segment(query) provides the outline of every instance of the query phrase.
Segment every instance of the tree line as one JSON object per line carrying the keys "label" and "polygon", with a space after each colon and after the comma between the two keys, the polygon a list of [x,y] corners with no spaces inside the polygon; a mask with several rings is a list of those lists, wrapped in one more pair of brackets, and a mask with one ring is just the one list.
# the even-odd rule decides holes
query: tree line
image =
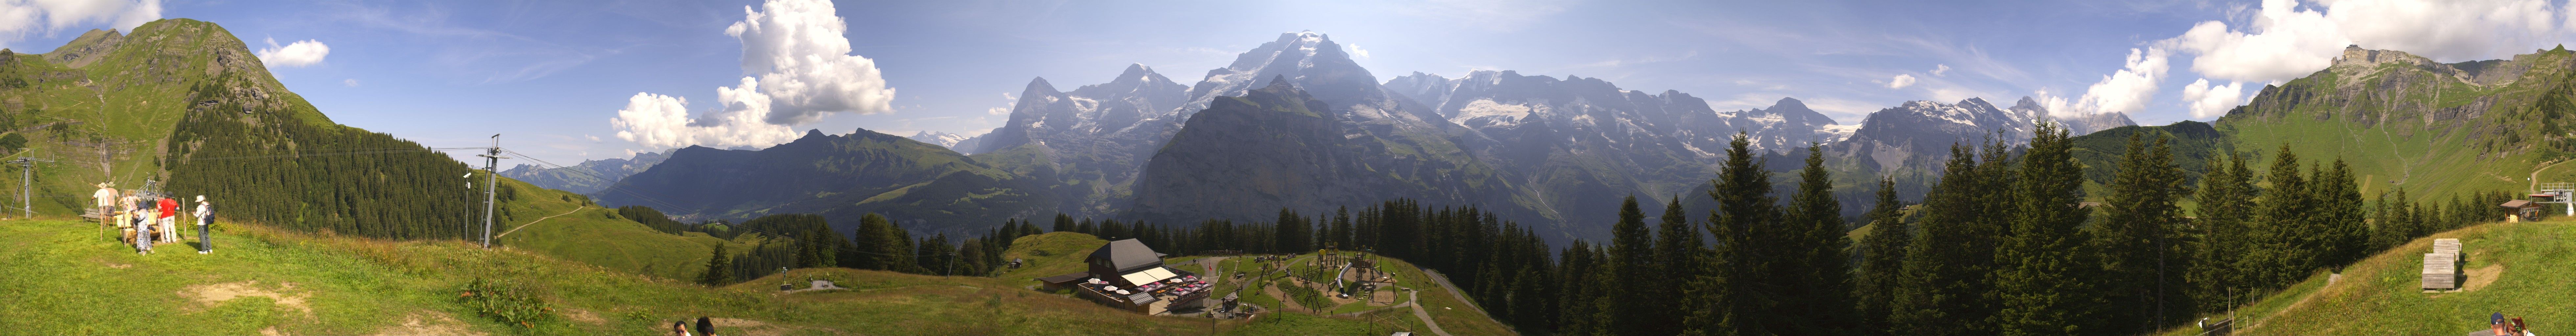
{"label": "tree line", "polygon": [[2258,171],[2241,152],[2210,160],[2207,173],[2195,182],[2177,164],[2167,137],[2149,132],[2133,133],[2098,203],[2089,202],[2066,129],[2048,123],[2023,147],[1954,145],[1946,168],[1921,205],[1901,204],[1889,179],[1879,181],[1877,201],[1858,224],[1843,219],[1820,148],[1813,146],[1784,196],[1743,136],[1734,139],[1708,195],[1719,207],[1701,217],[1685,213],[1676,196],[1652,224],[1634,196],[1623,202],[1607,242],[1578,241],[1552,249],[1529,228],[1473,206],[1426,206],[1410,199],[1311,214],[1284,209],[1269,223],[1210,220],[1182,226],[1055,216],[1045,231],[1030,221],[1011,219],[981,236],[950,245],[944,235],[917,239],[883,216],[867,215],[848,237],[832,232],[818,215],[773,215],[736,225],[746,231],[778,234],[722,268],[732,277],[756,277],[783,267],[832,266],[932,274],[989,275],[1012,240],[1046,231],[1077,232],[1112,240],[1134,238],[1168,254],[1295,253],[1331,246],[1400,258],[1447,276],[1493,317],[1523,330],[1572,335],[1770,335],[1774,334],[1981,335],[2136,334],[2176,326],[2423,236],[2506,215],[2492,203],[2514,198],[2511,193],[2483,192],[2419,204],[2400,191],[2384,192],[2368,203],[2346,163],[2302,160],[2285,145]]}
{"label": "tree line", "polygon": [[[2137,334],[2189,323],[2202,313],[2213,313],[2413,239],[2504,215],[2493,203],[2514,198],[2511,193],[2483,192],[2417,205],[2401,191],[2383,193],[2368,203],[2346,163],[2302,160],[2284,145],[2263,171],[2250,168],[2248,155],[2231,153],[2195,182],[2178,166],[2167,136],[2145,132],[2132,134],[2099,202],[2086,202],[2084,167],[2076,162],[2067,129],[2043,124],[2027,146],[1957,145],[1923,205],[1899,203],[1891,181],[1881,179],[1876,203],[1858,224],[1844,221],[1818,146],[1812,147],[1792,189],[1781,195],[1744,138],[1735,139],[1708,195],[1719,207],[1702,218],[1685,214],[1676,199],[1652,225],[1633,197],[1623,203],[1608,242],[1579,241],[1552,251],[1531,230],[1471,207],[1426,208],[1408,199],[1311,216],[1283,209],[1276,221],[1252,224],[1211,219],[1185,228],[1057,217],[1053,229],[1140,240],[1178,255],[1223,249],[1251,253],[1305,252],[1329,244],[1407,259],[1424,268],[1446,272],[1494,317],[1522,329],[1576,335],[1769,335],[1773,334],[1986,335]],[[1848,238],[1857,224],[1868,228],[1859,241]]]}

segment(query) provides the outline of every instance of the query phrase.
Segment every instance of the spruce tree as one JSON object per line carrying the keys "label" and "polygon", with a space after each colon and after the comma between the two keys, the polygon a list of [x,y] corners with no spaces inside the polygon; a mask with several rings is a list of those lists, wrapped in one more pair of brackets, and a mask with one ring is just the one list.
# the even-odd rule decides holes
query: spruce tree
{"label": "spruce tree", "polygon": [[2225,311],[2238,299],[2229,297],[2228,289],[2249,287],[2254,261],[2247,257],[2257,239],[2248,223],[2256,215],[2254,200],[2258,192],[2252,182],[2252,173],[2244,156],[2231,154],[2226,160],[2211,160],[2195,198],[2197,204],[2193,260],[2187,275],[2200,311]]}
{"label": "spruce tree", "polygon": [[2107,188],[2110,193],[2105,199],[2104,218],[2096,227],[2094,246],[2100,254],[2103,290],[2111,303],[2107,316],[2111,321],[2109,333],[2146,333],[2164,325],[2168,318],[2189,317],[2191,307],[2179,287],[2185,283],[2181,266],[2188,265],[2188,249],[2177,248],[2185,237],[2175,231],[2184,225],[2178,201],[2189,194],[2182,171],[2172,163],[2172,151],[2165,136],[2157,135],[2152,146],[2145,144],[2146,132],[2131,133],[2126,152],[2116,167],[2115,176]]}
{"label": "spruce tree", "polygon": [[[1684,303],[1679,294],[1685,292],[1687,281],[1677,279],[1693,279],[1702,273],[1701,264],[1705,243],[1698,228],[1692,225],[1680,202],[1681,195],[1674,195],[1666,205],[1657,230],[1654,261],[1660,271],[1657,280],[1632,285],[1650,288],[1657,295],[1651,295],[1645,304],[1657,307],[1679,307]],[[1655,316],[1658,320],[1652,322],[1674,327],[1658,329],[1656,333],[1668,335],[1679,332],[1678,325],[1682,322],[1683,312],[1667,309]]]}
{"label": "spruce tree", "polygon": [[1619,217],[1612,228],[1612,243],[1609,248],[1611,283],[1618,284],[1609,288],[1616,313],[1610,325],[1618,329],[1617,333],[1623,335],[1670,334],[1660,328],[1671,328],[1672,324],[1661,321],[1670,308],[1643,304],[1630,304],[1653,302],[1656,297],[1668,294],[1654,292],[1654,288],[1634,285],[1658,281],[1660,271],[1655,260],[1654,236],[1644,222],[1644,217],[1635,196],[1625,197],[1618,213]]}
{"label": "spruce tree", "polygon": [[1905,253],[1905,247],[1912,239],[1912,230],[1903,220],[1902,208],[1892,179],[1880,178],[1875,206],[1867,213],[1870,229],[1868,235],[1863,238],[1857,251],[1861,256],[1856,274],[1854,294],[1859,323],[1855,327],[1855,333],[1863,335],[1894,335],[1898,333],[1890,329],[1888,318]]}
{"label": "spruce tree", "polygon": [[1054,217],[1052,232],[1078,232],[1078,229],[1073,218],[1066,214],[1059,213]]}
{"label": "spruce tree", "polygon": [[2092,264],[2084,248],[2089,236],[2080,229],[2091,211],[2078,205],[2083,199],[2081,168],[2074,162],[2067,131],[2053,123],[2041,123],[2021,163],[2019,184],[2016,189],[2018,208],[2007,232],[1995,252],[1999,268],[1992,297],[2003,307],[1995,316],[2000,335],[2044,335],[2101,334],[2098,312],[2104,304],[2090,281]]}
{"label": "spruce tree", "polygon": [[2298,281],[2317,265],[2323,256],[2318,253],[2323,241],[2312,225],[2318,221],[2314,216],[2318,215],[2307,179],[2301,173],[2300,164],[2288,145],[2283,145],[2275,156],[2265,180],[2268,185],[2256,200],[2257,210],[2255,221],[2267,225],[2248,225],[2255,229],[2251,237],[2254,242],[2244,258],[2252,265],[2244,270],[2252,273],[2252,287],[2273,288]]}
{"label": "spruce tree", "polygon": [[[1923,335],[1987,335],[1996,333],[1988,319],[1994,316],[1995,305],[1985,297],[1991,291],[1996,237],[2002,235],[2002,227],[1986,217],[1992,192],[2007,186],[1997,171],[2007,159],[1989,156],[1983,164],[1977,161],[1978,152],[1965,145],[1954,145],[1942,176],[1918,207],[1919,218],[1917,233],[1906,247],[1889,314],[1891,329],[1904,334]],[[1989,150],[1989,155],[2002,152]]]}
{"label": "spruce tree", "polygon": [[2315,190],[2310,197],[2315,197],[2321,216],[2313,217],[2319,221],[2315,226],[2327,241],[2323,245],[2326,264],[2319,266],[2340,267],[2368,256],[2368,229],[2364,220],[2366,215],[2361,207],[2362,196],[2347,163],[2338,158],[2317,177],[2310,180]]}
{"label": "spruce tree", "polygon": [[1857,319],[1853,310],[1850,256],[1844,251],[1851,246],[1839,201],[1834,199],[1830,171],[1823,167],[1824,157],[1821,145],[1810,144],[1799,186],[1785,215],[1784,229],[1793,230],[1779,240],[1785,253],[1794,258],[1784,263],[1783,274],[1794,274],[1786,282],[1775,284],[1792,294],[1781,302],[1788,328],[1775,331],[1784,334],[1847,334]]}
{"label": "spruce tree", "polygon": [[1763,288],[1760,277],[1773,275],[1773,263],[1799,256],[1776,253],[1778,241],[1763,239],[1788,231],[1778,224],[1775,198],[1771,196],[1770,172],[1763,170],[1763,164],[1749,148],[1749,135],[1739,132],[1730,142],[1725,161],[1719,168],[1720,173],[1709,194],[1720,207],[1708,220],[1715,241],[1701,268],[1707,272],[1694,278],[1685,297],[1687,314],[1684,320],[1684,335],[1725,335],[1766,334],[1784,324],[1769,318],[1788,313],[1776,311],[1777,289]]}
{"label": "spruce tree", "polygon": [[721,243],[713,248],[710,259],[698,280],[699,284],[711,286],[722,286],[732,282],[731,268],[729,264],[730,257]]}

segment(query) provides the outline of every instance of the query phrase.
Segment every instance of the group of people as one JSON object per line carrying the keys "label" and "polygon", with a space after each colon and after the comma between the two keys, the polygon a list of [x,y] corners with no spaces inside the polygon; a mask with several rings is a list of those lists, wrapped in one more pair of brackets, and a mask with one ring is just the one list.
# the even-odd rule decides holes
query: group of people
{"label": "group of people", "polygon": [[[183,234],[177,230],[177,217],[180,213],[180,200],[155,193],[138,190],[120,191],[111,182],[96,184],[99,188],[92,196],[103,226],[114,226],[121,230],[121,241],[133,245],[138,254],[150,254],[155,244],[181,242]],[[196,206],[192,215],[196,220],[198,236],[198,253],[211,254],[212,248],[208,227],[212,223],[213,207],[204,196],[200,195],[195,198]]]}

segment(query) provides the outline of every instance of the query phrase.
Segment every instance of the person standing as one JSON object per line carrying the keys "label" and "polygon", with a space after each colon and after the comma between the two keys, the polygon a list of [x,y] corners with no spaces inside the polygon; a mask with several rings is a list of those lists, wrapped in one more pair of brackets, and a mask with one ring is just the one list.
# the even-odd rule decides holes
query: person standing
{"label": "person standing", "polygon": [[158,224],[163,232],[165,238],[164,242],[176,243],[180,241],[181,236],[176,230],[175,219],[179,212],[179,203],[175,198],[167,197],[160,197],[157,202]]}
{"label": "person standing", "polygon": [[104,227],[112,225],[115,211],[114,205],[119,196],[118,192],[112,188],[113,183],[103,182],[95,185],[100,188],[95,191],[92,196],[99,220],[100,225]]}
{"label": "person standing", "polygon": [[128,243],[144,239],[143,230],[134,226],[139,216],[139,211],[137,204],[139,197],[134,191],[121,192],[122,196],[118,200],[118,227],[125,229]]}
{"label": "person standing", "polygon": [[213,208],[203,195],[196,196],[197,206],[193,214],[196,219],[200,234],[198,246],[201,254],[209,254],[211,251],[211,241],[208,231],[209,226],[212,222]]}
{"label": "person standing", "polygon": [[[133,229],[135,233],[131,242],[134,244],[137,252],[142,255],[147,255],[151,252],[154,242],[154,234],[152,225],[148,223],[138,223],[141,225],[134,225]],[[136,211],[135,217],[143,217],[144,215],[140,211]]]}

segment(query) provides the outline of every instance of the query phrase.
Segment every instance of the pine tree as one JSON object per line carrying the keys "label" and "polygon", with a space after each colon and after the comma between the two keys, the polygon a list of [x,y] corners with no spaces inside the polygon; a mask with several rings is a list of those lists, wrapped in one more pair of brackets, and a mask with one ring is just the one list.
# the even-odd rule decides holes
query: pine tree
{"label": "pine tree", "polygon": [[[1679,195],[1675,195],[1666,205],[1658,229],[1655,246],[1655,262],[1660,271],[1659,280],[1635,285],[1650,288],[1656,295],[1649,296],[1646,305],[1658,307],[1679,307],[1684,302],[1675,294],[1684,293],[1686,281],[1676,281],[1672,279],[1694,279],[1702,273],[1700,267],[1705,244],[1698,228],[1692,225],[1681,204]],[[1682,312],[1666,310],[1655,316],[1653,323],[1665,326],[1678,326],[1682,321]],[[1656,330],[1657,334],[1669,335],[1678,332],[1679,328],[1668,327]]]}
{"label": "pine tree", "polygon": [[699,284],[711,286],[721,286],[732,283],[732,268],[728,265],[730,257],[721,243],[713,248],[710,260],[698,280]]}
{"label": "pine tree", "polygon": [[1990,271],[1994,271],[1996,239],[2004,230],[1990,217],[1996,193],[2009,186],[2001,172],[2006,158],[1992,156],[2004,153],[1990,147],[1984,164],[1977,161],[1978,152],[1965,145],[1954,145],[1942,176],[1917,208],[1920,218],[1916,234],[1907,246],[1890,309],[1889,322],[1893,330],[1916,335],[1987,335],[1997,333],[1987,319],[1994,317],[1996,306],[1985,297],[1993,287]]}
{"label": "pine tree", "polygon": [[2080,228],[2091,211],[2078,205],[2083,198],[2081,169],[2073,160],[2066,130],[2053,123],[2042,123],[2023,158],[2016,212],[2010,228],[1995,253],[2000,267],[1993,296],[2003,308],[1996,315],[2001,335],[2042,335],[2101,334],[2097,315],[2103,304],[2088,276],[2094,266],[2084,248],[2089,236]]}
{"label": "pine tree", "polygon": [[2126,153],[2117,167],[2106,198],[2105,217],[2096,227],[2094,247],[2100,254],[2103,288],[2112,303],[2106,316],[2112,320],[2109,333],[2146,333],[2164,325],[2168,317],[2178,318],[2191,316],[2188,302],[2179,286],[2186,283],[2178,266],[2188,265],[2187,249],[2182,249],[2184,237],[2175,231],[2184,224],[2177,202],[2189,194],[2182,171],[2172,163],[2172,153],[2166,137],[2158,134],[2151,147],[2144,142],[2145,132],[2131,133]]}
{"label": "pine tree", "polygon": [[2250,287],[2273,288],[2298,281],[2317,265],[2322,241],[2312,224],[2320,221],[2312,216],[2318,215],[2307,179],[2303,176],[2296,155],[2284,144],[2276,154],[2265,180],[2268,185],[2256,200],[2257,207],[2256,220],[2269,225],[2252,225],[2254,242],[2244,258],[2252,265],[2244,269],[2253,277]]}
{"label": "pine tree", "polygon": [[1052,232],[1079,232],[1074,220],[1072,217],[1066,214],[1059,213],[1054,218]]}
{"label": "pine tree", "polygon": [[2316,203],[2322,216],[2315,217],[2319,222],[2313,225],[2328,241],[2323,244],[2323,254],[2328,258],[2322,266],[2340,267],[2368,256],[2368,229],[2364,221],[2365,214],[2359,203],[2363,198],[2351,171],[2343,160],[2337,158],[2329,168],[2322,170],[2317,177],[2311,179],[2314,190],[2311,196],[2317,198]]}
{"label": "pine tree", "polygon": [[2194,259],[2187,276],[2199,309],[2203,311],[2225,311],[2237,301],[2227,289],[2248,287],[2251,283],[2250,268],[2255,262],[2247,257],[2253,248],[2255,231],[2247,225],[2256,213],[2254,200],[2258,192],[2252,182],[2252,172],[2243,156],[2230,154],[2227,160],[2210,160],[2196,198],[2197,207]]}
{"label": "pine tree", "polygon": [[1798,257],[1775,252],[1777,241],[1765,240],[1787,230],[1777,223],[1778,212],[1775,199],[1770,194],[1769,174],[1749,148],[1749,136],[1740,131],[1731,141],[1718,177],[1709,193],[1720,208],[1710,219],[1711,231],[1716,240],[1701,269],[1708,272],[1693,279],[1685,296],[1689,302],[1684,305],[1689,312],[1684,319],[1684,335],[1735,335],[1772,333],[1771,328],[1785,324],[1767,318],[1785,313],[1774,310],[1780,297],[1768,295],[1774,293],[1758,281],[1778,260]]}
{"label": "pine tree", "polygon": [[1639,303],[1654,302],[1654,298],[1666,294],[1653,292],[1653,288],[1627,285],[1650,283],[1657,280],[1661,271],[1657,269],[1652,233],[1643,221],[1644,217],[1635,196],[1625,197],[1618,213],[1619,217],[1612,228],[1612,243],[1609,248],[1611,284],[1620,284],[1609,288],[1616,312],[1615,319],[1608,325],[1618,328],[1618,334],[1629,335],[1666,334],[1660,328],[1671,326],[1667,323],[1661,323],[1667,307],[1624,303]]}
{"label": "pine tree", "polygon": [[1888,318],[1905,253],[1905,247],[1912,239],[1912,229],[1903,221],[1902,208],[1892,179],[1883,178],[1879,180],[1875,206],[1867,215],[1871,229],[1861,242],[1858,251],[1862,256],[1856,275],[1855,299],[1860,321],[1855,327],[1856,333],[1864,335],[1896,335],[1890,328]]}
{"label": "pine tree", "polygon": [[1798,188],[1785,215],[1784,228],[1792,231],[1781,240],[1783,251],[1795,258],[1784,263],[1783,272],[1796,275],[1780,285],[1791,293],[1788,299],[1781,301],[1789,328],[1776,331],[1785,334],[1846,334],[1857,321],[1853,308],[1850,256],[1844,252],[1851,246],[1839,201],[1833,198],[1830,172],[1823,167],[1824,155],[1821,145],[1810,144]]}

